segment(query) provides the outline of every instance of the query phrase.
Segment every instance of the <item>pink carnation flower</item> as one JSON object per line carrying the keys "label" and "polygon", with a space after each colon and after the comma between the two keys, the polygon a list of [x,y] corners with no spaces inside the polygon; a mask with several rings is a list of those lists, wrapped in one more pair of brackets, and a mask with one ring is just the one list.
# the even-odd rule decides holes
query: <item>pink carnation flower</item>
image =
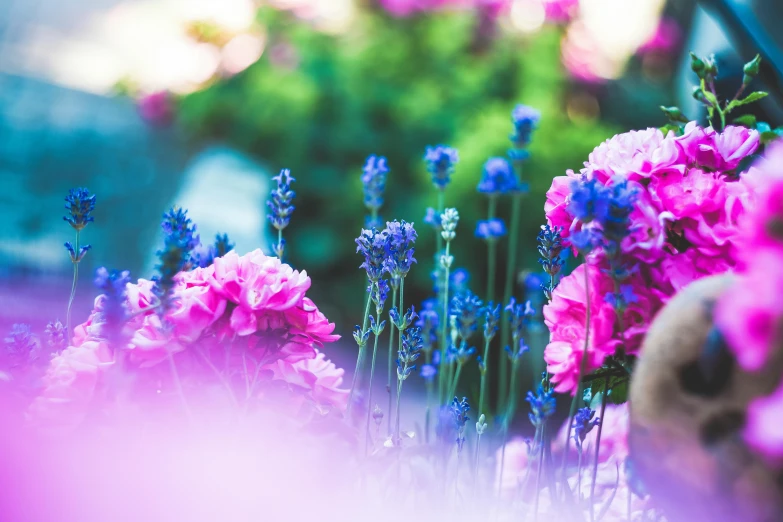
{"label": "pink carnation flower", "polygon": [[754,400],[749,406],[746,423],[743,433],[743,438],[753,450],[762,455],[772,463],[778,466],[783,465],[783,424],[781,420],[783,416],[783,382],[772,395]]}
{"label": "pink carnation flower", "polygon": [[343,411],[347,406],[349,391],[340,387],[342,383],[344,370],[338,368],[321,353],[316,350],[316,357],[311,359],[304,359],[294,362],[282,358],[269,366],[273,373],[273,379],[283,381],[290,385],[303,391],[305,395],[318,404],[331,406]]}
{"label": "pink carnation flower", "polygon": [[[340,408],[344,405],[343,391],[339,389],[343,373],[317,352],[316,348],[338,339],[333,326],[305,294],[311,282],[304,272],[295,271],[289,266],[257,250],[241,257],[233,252],[215,260],[214,265],[177,274],[174,291],[174,307],[165,316],[166,326],[159,315],[152,282],[144,279],[127,285],[125,306],[129,316],[122,333],[127,342],[123,349],[128,372],[155,367],[172,355],[182,352],[188,361],[181,377],[201,379],[197,365],[210,353],[219,353],[221,364],[234,369],[244,368],[246,354],[258,370],[276,373],[278,379],[306,385],[313,400]],[[103,364],[113,362],[113,354],[102,340],[101,321],[105,296],[99,296],[88,320],[74,329],[74,343],[52,362],[42,394],[30,414],[36,417],[69,415],[76,409],[86,410]],[[187,358],[195,342],[205,349],[199,357]],[[72,405],[56,413],[61,403]],[[214,370],[204,373],[214,379]]]}
{"label": "pink carnation flower", "polygon": [[113,357],[106,343],[98,340],[84,340],[80,345],[68,347],[59,354],[53,357],[43,378],[43,391],[33,402],[28,411],[28,419],[35,424],[67,430],[76,426],[82,422],[90,408],[100,376],[105,368],[113,363]]}
{"label": "pink carnation flower", "polygon": [[588,161],[585,165],[591,178],[596,178],[606,185],[614,176],[620,176],[632,181],[638,181],[662,172],[684,170],[682,149],[677,146],[674,135],[670,133],[665,136],[659,129],[653,128],[639,131],[632,131],[614,136],[597,147],[589,156]]}
{"label": "pink carnation flower", "polygon": [[[574,393],[578,386],[582,362],[586,352],[585,368],[585,375],[600,367],[605,357],[614,353],[619,341],[613,338],[615,318],[614,308],[604,300],[605,294],[614,290],[611,281],[594,265],[582,264],[570,274],[562,279],[554,291],[551,302],[544,307],[545,322],[551,333],[550,341],[545,350],[544,355],[548,371],[553,374],[552,382],[556,384],[555,390],[561,393],[566,392]],[[587,334],[585,322],[586,312],[585,270],[588,276],[591,323],[586,351],[585,346]]]}
{"label": "pink carnation flower", "polygon": [[[607,404],[602,420],[601,438],[599,452],[599,463],[609,462],[612,458],[623,460],[629,455],[628,437],[629,423],[629,414],[628,403],[619,405]],[[552,451],[561,454],[565,446],[566,434],[568,427],[568,419],[561,426],[556,437],[552,442]],[[598,431],[597,427],[588,433],[583,444],[583,450],[588,456],[594,454]],[[576,458],[577,452],[573,439],[569,442],[569,458]],[[598,408],[596,416],[600,416],[600,408]],[[573,428],[570,434],[573,438]]]}
{"label": "pink carnation flower", "polygon": [[690,122],[685,128],[683,136],[676,138],[687,157],[689,164],[713,170],[723,171],[734,170],[744,158],[752,154],[758,148],[760,137],[758,131],[738,126],[727,126],[722,133],[718,133],[710,127],[705,129],[698,126],[697,122]]}

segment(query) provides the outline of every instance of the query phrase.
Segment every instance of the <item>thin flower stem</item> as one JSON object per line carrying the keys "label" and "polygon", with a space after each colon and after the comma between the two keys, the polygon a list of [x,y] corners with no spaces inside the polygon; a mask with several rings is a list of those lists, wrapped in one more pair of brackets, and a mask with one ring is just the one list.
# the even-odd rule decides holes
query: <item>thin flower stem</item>
{"label": "thin flower stem", "polygon": [[484,406],[486,387],[488,368],[488,357],[490,341],[489,339],[485,339],[485,343],[483,357],[484,370],[481,372],[480,381],[480,392],[478,410],[478,414],[479,416],[484,413]]}
{"label": "thin flower stem", "polygon": [[[504,305],[509,302],[513,293],[517,262],[522,193],[518,191],[512,194],[511,213],[509,232],[509,242],[507,256],[503,300]],[[506,396],[508,364],[504,357],[500,357],[498,373],[499,377],[497,410],[502,412],[503,402]],[[501,351],[508,343],[510,334],[508,317],[508,313],[504,308],[501,329]],[[518,159],[513,162],[517,183],[521,185],[522,175],[522,167],[523,161]]]}
{"label": "thin flower stem", "polygon": [[[486,302],[494,301],[495,279],[496,261],[497,243],[497,239],[489,239],[487,242],[487,297]],[[496,210],[497,200],[496,196],[490,196],[489,199],[488,220],[492,220],[495,216]]]}
{"label": "thin flower stem", "polygon": [[479,472],[479,461],[480,449],[481,433],[477,433],[475,452],[474,476],[473,484],[475,489],[477,483]]}
{"label": "thin flower stem", "polygon": [[544,464],[544,442],[546,434],[546,424],[544,423],[541,427],[541,434],[539,440],[539,459],[535,485],[534,515],[534,522],[537,522],[538,518],[540,491],[540,484],[542,471]]}
{"label": "thin flower stem", "polygon": [[[439,367],[438,372],[439,394],[439,405],[443,405],[444,399],[445,388],[448,383],[444,374],[444,370],[446,366],[447,353],[448,349],[448,340],[447,335],[449,299],[449,276],[450,269],[447,265],[445,268],[445,276],[443,296],[443,314],[441,318],[441,343]],[[450,242],[446,242],[445,256],[450,256]]]}
{"label": "thin flower stem", "polygon": [[[363,360],[364,350],[365,346],[360,344],[356,367],[353,377],[348,399],[348,403],[346,413],[346,419],[350,421],[353,402],[353,397],[358,380],[358,376],[360,372]],[[368,293],[363,322],[362,332],[366,331],[368,324],[371,300],[371,293]]]}
{"label": "thin flower stem", "polygon": [[568,426],[566,430],[566,437],[563,456],[561,472],[562,480],[566,482],[566,467],[570,445],[571,433],[573,426],[573,421],[577,407],[577,402],[581,384],[581,380],[586,368],[587,353],[589,345],[591,317],[591,311],[589,289],[589,283],[587,259],[585,258],[584,282],[585,286],[586,317],[585,318],[585,338],[577,386],[571,402],[568,420]]}
{"label": "thin flower stem", "polygon": [[[387,387],[388,397],[387,424],[387,435],[392,436],[392,426],[391,422],[393,402],[392,384],[393,358],[393,348],[395,325],[390,325],[390,331],[388,349]],[[393,289],[392,304],[397,303],[398,291],[396,286]]]}
{"label": "thin flower stem", "polygon": [[171,372],[175,388],[179,397],[186,415],[190,423],[193,424],[193,417],[187,401],[184,392],[173,356],[173,352],[168,352],[168,358]]}
{"label": "thin flower stem", "polygon": [[[500,470],[500,476],[498,490],[498,501],[500,500],[502,479],[505,465],[505,453],[507,442],[508,432],[515,407],[516,399],[515,389],[516,387],[516,377],[518,362],[519,358],[515,358],[511,365],[511,371],[509,391],[509,396],[506,403],[507,407],[506,413],[503,419],[503,437],[501,453]],[[519,340],[515,337],[514,341],[515,346],[519,346]]]}
{"label": "thin flower stem", "polygon": [[597,475],[601,439],[607,400],[608,387],[609,383],[606,377],[604,381],[603,391],[601,399],[600,420],[597,431],[595,453],[592,474],[590,493],[590,521],[594,522],[594,504],[595,490]]}
{"label": "thin flower stem", "polygon": [[70,345],[72,333],[71,326],[71,311],[73,302],[75,298],[78,276],[79,259],[78,259],[80,247],[80,231],[76,229],[75,250],[75,259],[73,259],[73,276],[72,287],[68,303],[66,314],[66,327],[67,343]]}
{"label": "thin flower stem", "polygon": [[456,392],[457,385],[462,371],[463,364],[458,362],[456,371],[451,383],[451,385],[449,389],[449,393],[447,397],[455,396]]}
{"label": "thin flower stem", "polygon": [[[371,367],[368,392],[368,406],[366,426],[365,457],[368,455],[369,447],[369,442],[371,437],[370,430],[370,421],[372,414],[372,400],[373,388],[372,388],[378,344],[379,335],[374,335],[374,340],[373,353],[371,363]],[[377,307],[376,310],[376,314],[380,316],[381,312]],[[380,318],[376,319],[380,322]]]}
{"label": "thin flower stem", "polygon": [[[403,380],[401,378],[398,370],[397,381],[398,381],[397,394],[396,418],[395,425],[395,444],[399,444],[400,440],[400,399]],[[400,315],[404,316],[404,278],[400,278],[400,284],[399,307]],[[402,352],[402,330],[399,331],[398,349],[398,353]],[[403,370],[403,376],[407,367],[407,362]]]}
{"label": "thin flower stem", "polygon": [[576,489],[577,497],[577,502],[581,502],[581,482],[582,464],[583,452],[581,446],[578,449],[578,455],[577,478],[577,491]]}
{"label": "thin flower stem", "polygon": [[283,260],[283,256],[284,250],[282,240],[282,229],[278,229],[278,241],[277,250],[278,256],[281,262]]}

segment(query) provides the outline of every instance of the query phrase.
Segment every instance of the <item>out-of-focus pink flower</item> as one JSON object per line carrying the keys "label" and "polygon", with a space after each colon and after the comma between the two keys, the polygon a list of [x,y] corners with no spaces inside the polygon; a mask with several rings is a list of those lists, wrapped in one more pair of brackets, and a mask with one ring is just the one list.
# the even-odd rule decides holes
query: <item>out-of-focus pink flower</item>
{"label": "out-of-focus pink flower", "polygon": [[154,125],[164,126],[169,124],[173,121],[174,115],[174,106],[169,92],[161,91],[142,96],[137,102],[138,109],[140,114],[144,120]]}
{"label": "out-of-focus pink flower", "polygon": [[316,351],[316,357],[292,362],[287,359],[280,359],[269,367],[273,372],[273,379],[283,381],[289,385],[302,391],[305,395],[318,404],[331,406],[343,411],[347,406],[349,391],[340,387],[342,383],[344,370],[339,369],[320,352]]}
{"label": "out-of-focus pink flower", "polygon": [[500,482],[501,491],[506,495],[512,495],[522,484],[528,468],[529,462],[529,442],[521,437],[514,437],[506,443],[504,453],[502,447],[497,449],[495,456],[496,462],[495,480]]}
{"label": "out-of-focus pink flower", "polygon": [[711,170],[726,171],[734,170],[744,158],[754,153],[758,147],[760,138],[758,131],[739,126],[727,126],[722,133],[717,133],[713,128],[702,128],[695,122],[691,122],[685,127],[683,136],[678,137],[677,141],[682,147],[687,156],[690,164]]}
{"label": "out-of-focus pink flower", "polygon": [[[621,461],[629,455],[628,442],[629,416],[628,403],[619,405],[607,404],[602,420],[601,437],[599,452],[599,463],[605,463],[615,458]],[[552,451],[556,453],[562,453],[565,446],[569,420],[565,420],[552,443]],[[598,431],[597,427],[588,433],[582,445],[584,451],[588,456],[594,454]],[[576,458],[577,450],[572,437],[569,446],[569,458]],[[571,438],[575,432],[571,428]],[[596,409],[600,414],[600,408]]]}
{"label": "out-of-focus pink flower", "polygon": [[741,225],[744,232],[743,236],[749,253],[761,248],[783,249],[783,142],[774,142],[767,147],[764,158],[746,173],[742,175],[740,182],[747,186],[747,193],[757,196],[746,203],[749,208],[753,208],[753,212],[744,216],[744,221]]}
{"label": "out-of-focus pink flower", "polygon": [[585,272],[587,273],[589,289],[590,317],[589,340],[587,344],[584,376],[601,366],[605,357],[614,353],[619,343],[614,337],[615,309],[603,299],[607,293],[613,291],[612,282],[599,268],[591,264],[582,264],[560,281],[553,294],[552,299],[544,308],[545,322],[551,333],[550,341],[543,354],[557,391],[574,393],[578,386],[581,365],[584,357],[587,334],[585,321],[587,297],[585,286]]}
{"label": "out-of-focus pink flower", "polygon": [[579,5],[579,0],[542,0],[546,15],[546,18],[549,22],[557,24],[564,24],[570,21],[577,13]]}
{"label": "out-of-focus pink flower", "polygon": [[775,392],[769,396],[756,399],[748,407],[747,419],[743,434],[743,438],[752,449],[763,456],[771,463],[778,466],[783,465],[783,424],[781,420],[783,416],[783,383],[781,383]]}
{"label": "out-of-focus pink flower", "polygon": [[745,274],[738,278],[736,283],[726,290],[719,300],[715,310],[715,320],[728,342],[740,366],[749,371],[757,371],[763,367],[779,335],[783,318],[783,301],[780,297],[783,293],[783,254],[769,250],[760,250],[752,253],[752,259]]}
{"label": "out-of-focus pink flower", "polygon": [[34,424],[66,430],[79,424],[87,413],[94,398],[94,393],[103,370],[113,363],[113,357],[105,342],[96,340],[85,340],[81,345],[68,347],[52,359],[43,380],[43,391],[32,403],[28,412],[28,417]]}
{"label": "out-of-focus pink flower", "polygon": [[567,209],[570,193],[570,186],[573,181],[579,179],[579,175],[575,174],[572,170],[568,170],[566,176],[557,176],[553,178],[551,186],[546,195],[546,200],[544,208],[547,220],[550,225],[563,228],[561,234],[564,238],[569,236],[570,230],[574,220]]}
{"label": "out-of-focus pink flower", "polygon": [[650,53],[652,52],[665,54],[669,54],[675,51],[681,39],[682,32],[676,20],[669,18],[662,18],[650,39],[639,48],[639,53]]}

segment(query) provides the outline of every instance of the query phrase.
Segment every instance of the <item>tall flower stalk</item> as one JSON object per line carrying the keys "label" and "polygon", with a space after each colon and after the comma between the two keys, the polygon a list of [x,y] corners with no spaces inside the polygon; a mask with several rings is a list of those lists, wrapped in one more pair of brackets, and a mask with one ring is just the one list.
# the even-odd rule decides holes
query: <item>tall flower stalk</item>
{"label": "tall flower stalk", "polygon": [[354,330],[354,338],[358,347],[357,360],[349,395],[346,417],[350,420],[354,396],[363,364],[366,345],[369,339],[370,332],[368,325],[373,294],[372,290],[387,270],[386,261],[389,248],[387,235],[385,231],[381,232],[374,228],[369,229],[363,229],[360,235],[355,241],[357,245],[356,252],[361,254],[365,261],[359,266],[365,270],[370,288],[367,296],[364,314],[361,326],[357,325]]}
{"label": "tall flower stalk", "polygon": [[373,390],[373,382],[379,339],[386,325],[386,321],[379,318],[383,312],[385,302],[388,296],[389,288],[387,281],[381,278],[378,282],[372,283],[368,290],[371,296],[371,300],[375,305],[375,316],[371,315],[369,319],[370,329],[373,333],[374,337],[370,376],[368,387],[368,406],[366,428],[365,455],[368,455],[371,436],[370,429],[370,422],[373,412],[372,400]]}
{"label": "tall flower stalk", "polygon": [[[387,421],[387,434],[390,438],[392,434],[392,417],[393,399],[394,395],[392,389],[394,366],[394,359],[393,354],[395,353],[394,346],[395,333],[396,325],[392,324],[389,331],[387,378],[388,410]],[[398,301],[400,282],[399,278],[391,277],[392,297],[392,303],[394,307]]]}
{"label": "tall flower stalk", "polygon": [[76,292],[79,270],[79,264],[91,247],[90,245],[80,245],[80,232],[94,219],[91,215],[95,207],[96,196],[91,194],[86,188],[75,188],[70,190],[65,199],[66,203],[65,208],[69,213],[62,218],[75,230],[75,245],[65,241],[64,245],[68,252],[73,265],[73,275],[72,286],[66,312],[66,340],[69,344],[72,334],[71,323],[71,311]]}
{"label": "tall flower stalk", "polygon": [[[512,336],[512,345],[505,347],[510,365],[510,382],[502,422],[502,430],[503,436],[501,454],[500,477],[503,476],[505,461],[505,453],[508,435],[508,431],[516,409],[517,387],[516,379],[521,358],[529,349],[524,338],[528,328],[530,319],[535,314],[530,301],[518,305],[513,297],[505,308],[510,317],[510,329]],[[500,482],[497,493],[500,494]]]}
{"label": "tall flower stalk", "polygon": [[456,149],[443,145],[426,147],[424,159],[427,170],[431,176],[431,180],[437,192],[437,209],[429,209],[425,221],[435,227],[436,235],[435,263],[436,267],[436,276],[443,279],[435,283],[444,290],[439,293],[440,306],[445,311],[441,320],[440,359],[438,371],[438,396],[439,404],[443,403],[446,384],[443,372],[447,347],[447,318],[449,299],[449,270],[443,266],[443,259],[450,256],[448,243],[447,241],[445,254],[443,249],[444,238],[442,234],[442,215],[445,209],[445,191],[451,181],[451,177],[459,160],[459,156]]}
{"label": "tall flower stalk", "polygon": [[[400,429],[401,403],[401,395],[403,384],[415,367],[414,362],[419,358],[423,340],[422,340],[420,327],[410,327],[402,332],[400,347],[397,360],[397,389],[395,431],[393,440],[393,444],[399,447],[401,444]],[[405,315],[409,324],[415,318],[415,314],[411,308]]]}
{"label": "tall flower stalk", "polygon": [[449,366],[449,372],[455,364],[455,373],[449,376],[447,388],[447,397],[453,396],[456,391],[458,382],[463,366],[476,350],[468,344],[478,327],[478,321],[483,305],[482,301],[469,290],[460,295],[456,295],[452,300],[451,315],[454,319],[456,333],[459,340],[459,346],[453,341],[450,349]]}
{"label": "tall flower stalk", "polygon": [[[533,131],[537,126],[540,119],[540,113],[536,109],[520,104],[513,109],[511,116],[513,127],[513,132],[510,136],[512,147],[508,154],[513,163],[516,180],[516,187],[512,194],[509,241],[506,269],[503,302],[509,302],[513,293],[518,253],[519,231],[519,226],[521,219],[521,206],[522,198],[527,190],[527,186],[523,179],[523,165],[529,156],[527,148],[531,140]],[[499,369],[498,408],[502,405],[507,393],[507,360],[501,357]],[[509,340],[508,317],[505,313],[501,331],[501,346],[506,346]]]}
{"label": "tall flower stalk", "polygon": [[371,155],[367,159],[363,168],[362,180],[365,207],[369,210],[370,215],[366,217],[365,225],[368,229],[374,227],[379,228],[382,224],[379,215],[379,210],[382,206],[384,202],[384,195],[387,177],[389,171],[385,157]]}
{"label": "tall flower stalk", "polygon": [[483,311],[484,321],[483,339],[484,337],[484,349],[483,356],[479,358],[478,364],[480,373],[480,392],[479,399],[478,414],[481,415],[485,413],[484,407],[485,403],[487,378],[488,374],[489,347],[498,330],[498,325],[500,318],[500,304],[496,305],[491,301],[489,301]]}
{"label": "tall flower stalk", "polygon": [[548,420],[555,412],[556,403],[553,390],[549,384],[546,372],[542,377],[542,381],[535,394],[529,390],[525,400],[530,404],[531,411],[529,414],[529,419],[531,423],[535,428],[534,443],[534,449],[537,453],[538,463],[536,472],[534,510],[534,520],[537,520],[539,503],[542,469],[543,471],[546,443],[546,425]]}
{"label": "tall flower stalk", "polygon": [[440,357],[438,373],[438,386],[439,390],[438,399],[439,404],[443,403],[445,394],[449,383],[445,370],[448,358],[447,356],[449,345],[447,342],[447,326],[449,314],[448,306],[450,302],[448,298],[449,294],[450,272],[454,259],[450,252],[450,247],[452,242],[456,236],[456,229],[459,219],[459,212],[454,208],[448,208],[441,214],[440,219],[442,230],[440,234],[441,238],[445,243],[445,251],[440,257],[439,262],[444,274],[444,286],[442,300],[443,314],[441,318],[441,328]]}
{"label": "tall flower stalk", "polygon": [[278,175],[272,178],[277,184],[276,188],[272,191],[269,199],[267,202],[269,213],[267,217],[278,233],[277,243],[273,247],[276,256],[282,261],[285,248],[285,241],[283,238],[283,231],[288,225],[290,221],[290,217],[295,208],[292,204],[292,201],[295,196],[295,192],[291,189],[291,185],[295,180],[290,174],[290,170],[284,168]]}
{"label": "tall flower stalk", "polygon": [[[187,211],[178,207],[174,207],[164,214],[161,226],[164,233],[164,242],[163,249],[157,252],[159,263],[156,267],[160,275],[154,278],[154,284],[153,293],[158,297],[157,310],[162,319],[175,306],[173,291],[178,273],[193,267],[194,259],[193,253],[200,243],[196,225],[187,216]],[[175,386],[184,410],[188,417],[192,420],[192,416],[181,383],[179,375],[172,352],[169,352],[167,357]],[[169,328],[168,324],[164,320],[164,327]]]}

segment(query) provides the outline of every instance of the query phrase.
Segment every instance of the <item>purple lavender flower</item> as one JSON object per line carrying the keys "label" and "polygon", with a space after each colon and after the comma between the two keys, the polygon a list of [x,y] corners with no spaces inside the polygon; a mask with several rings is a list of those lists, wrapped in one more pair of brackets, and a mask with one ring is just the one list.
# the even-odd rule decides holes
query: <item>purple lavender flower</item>
{"label": "purple lavender flower", "polygon": [[398,350],[397,365],[397,369],[398,379],[402,381],[406,380],[415,367],[414,362],[419,358],[423,343],[421,335],[421,329],[417,327],[411,327],[404,330],[402,337],[402,347]]}
{"label": "purple lavender flower", "polygon": [[455,295],[452,299],[450,314],[456,316],[457,327],[460,337],[463,341],[467,341],[477,329],[478,325],[478,317],[481,312],[483,303],[477,296],[468,290],[460,294]]}
{"label": "purple lavender flower", "polygon": [[66,347],[67,337],[66,327],[58,320],[47,323],[45,330],[48,338],[47,343],[50,348],[55,353],[59,352]]}
{"label": "purple lavender flower", "polygon": [[484,339],[489,342],[493,339],[498,329],[498,325],[500,318],[500,304],[496,304],[491,301],[483,308],[484,326]]}
{"label": "purple lavender flower", "polygon": [[170,307],[169,294],[174,285],[174,278],[178,273],[191,267],[196,262],[193,258],[193,251],[200,243],[199,237],[196,233],[197,228],[187,216],[187,211],[174,206],[170,211],[164,214],[161,226],[164,232],[164,248],[157,252],[160,262],[156,267],[160,274],[155,279],[154,293],[161,299],[162,305],[158,310],[162,316]]}
{"label": "purple lavender flower", "polygon": [[527,392],[526,401],[530,403],[531,411],[529,418],[532,425],[537,428],[543,425],[555,412],[556,403],[553,390],[544,388],[544,386],[540,384],[535,394],[531,391]]}
{"label": "purple lavender flower", "polygon": [[436,188],[444,191],[450,182],[450,177],[453,172],[454,167],[459,160],[457,151],[453,148],[442,145],[434,147],[427,147],[424,159],[427,165],[427,169],[432,176],[432,181]]}
{"label": "purple lavender flower", "polygon": [[583,442],[595,426],[599,425],[601,421],[599,417],[594,419],[596,412],[588,407],[583,407],[578,410],[574,418],[573,425],[574,432],[573,437],[579,451],[581,451]]}
{"label": "purple lavender flower", "polygon": [[75,230],[79,231],[85,227],[86,225],[94,220],[91,215],[95,207],[96,196],[91,194],[86,188],[75,188],[70,190],[65,199],[66,203],[65,208],[69,213],[62,218],[69,223]]}
{"label": "purple lavender flower", "polygon": [[433,364],[423,364],[420,370],[420,376],[426,381],[432,381],[437,373],[437,367]]}
{"label": "purple lavender flower", "polygon": [[511,117],[514,128],[514,132],[509,138],[516,148],[524,148],[530,143],[532,135],[532,131],[536,128],[540,120],[541,116],[539,111],[531,107],[525,105],[519,104],[512,111]]}
{"label": "purple lavender flower", "polygon": [[465,440],[464,433],[466,424],[470,419],[467,413],[470,409],[470,407],[466,397],[463,397],[461,401],[456,397],[454,397],[450,406],[450,411],[457,434],[456,442],[458,448],[458,452],[461,452]]}
{"label": "purple lavender flower", "polygon": [[439,316],[436,309],[438,304],[436,299],[427,299],[422,304],[422,308],[419,314],[419,318],[415,325],[421,329],[424,342],[423,348],[425,352],[429,352],[432,348],[433,343],[437,340],[439,324]]}
{"label": "purple lavender flower", "polygon": [[387,226],[384,232],[388,239],[387,246],[386,270],[394,277],[404,278],[408,273],[416,260],[413,256],[414,252],[414,244],[417,238],[417,234],[412,223],[396,220],[391,222],[387,222]]}
{"label": "purple lavender flower", "polygon": [[370,229],[363,229],[360,235],[355,241],[357,245],[356,253],[361,253],[364,258],[364,262],[359,267],[364,268],[370,281],[373,282],[380,280],[385,270],[385,262],[388,250],[388,237],[385,231],[379,232],[376,228]]}
{"label": "purple lavender flower", "polygon": [[482,220],[478,222],[475,233],[476,237],[489,241],[496,240],[506,235],[506,228],[503,220],[499,218],[494,218],[489,220]]}
{"label": "purple lavender flower", "polygon": [[103,321],[101,334],[112,343],[119,341],[121,331],[127,318],[127,312],[125,304],[127,283],[130,283],[129,271],[121,271],[113,270],[109,272],[105,267],[101,267],[96,270],[94,283],[106,298],[101,313]]}
{"label": "purple lavender flower", "polygon": [[[386,158],[373,155],[368,157],[363,168],[362,180],[364,195],[364,204],[375,216],[385,200],[383,198],[386,186],[386,180],[389,170],[386,163]],[[371,226],[379,226],[381,223],[372,223]]]}
{"label": "purple lavender flower", "polygon": [[291,183],[296,180],[290,175],[290,170],[284,168],[278,175],[272,178],[277,184],[276,188],[271,192],[270,199],[266,202],[270,212],[267,217],[275,229],[281,231],[287,227],[290,221],[290,216],[295,208],[291,202],[295,196],[295,192],[291,190]]}
{"label": "purple lavender flower", "polygon": [[482,177],[477,187],[477,191],[491,197],[494,197],[511,193],[517,191],[519,187],[516,176],[510,163],[504,158],[499,157],[489,158],[484,165]]}
{"label": "purple lavender flower", "polygon": [[438,230],[440,229],[441,225],[441,215],[432,207],[427,207],[424,219],[424,223],[429,225]]}
{"label": "purple lavender flower", "polygon": [[37,360],[39,356],[40,346],[38,338],[32,333],[29,325],[20,323],[18,324],[13,324],[12,328],[7,337],[4,339],[6,347],[3,359],[7,360],[9,368],[15,368],[20,367]]}
{"label": "purple lavender flower", "polygon": [[74,264],[78,263],[82,260],[85,255],[92,247],[89,245],[80,246],[78,253],[76,251],[74,247],[71,242],[65,242],[64,245],[68,252],[71,260]]}

